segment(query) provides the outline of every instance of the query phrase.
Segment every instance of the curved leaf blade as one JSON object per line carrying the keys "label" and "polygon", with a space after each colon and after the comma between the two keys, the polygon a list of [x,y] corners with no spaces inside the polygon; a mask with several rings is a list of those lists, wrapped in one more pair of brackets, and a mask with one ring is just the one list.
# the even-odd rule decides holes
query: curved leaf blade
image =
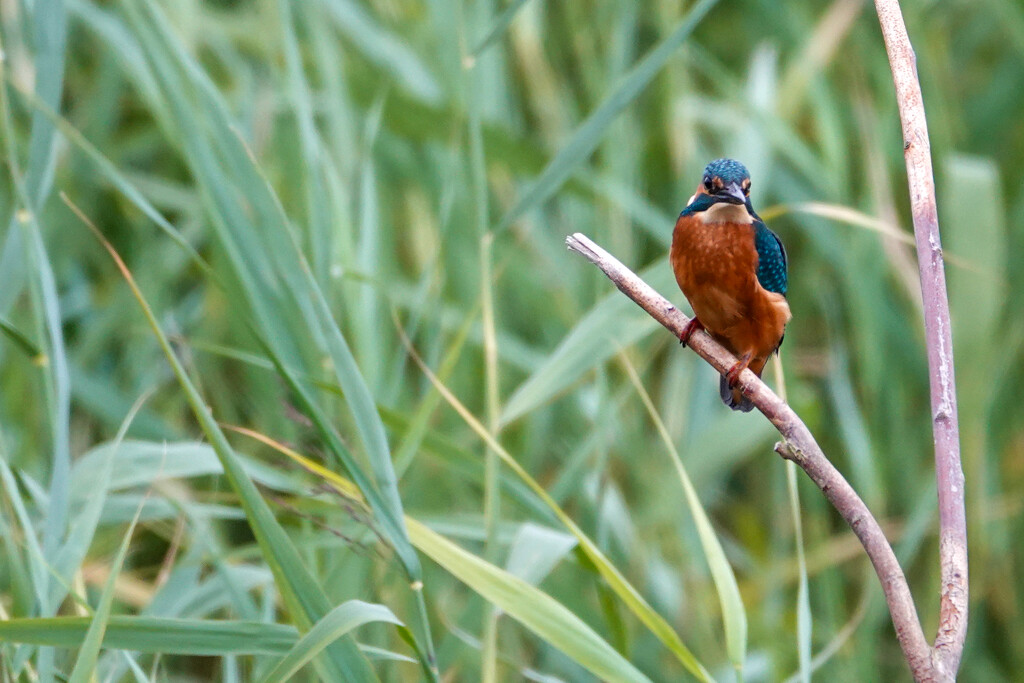
{"label": "curved leaf blade", "polygon": [[638,97],[679,46],[686,40],[717,0],[700,0],[678,26],[625,75],[620,83],[574,132],[567,143],[555,156],[519,199],[500,221],[497,230],[505,229],[521,216],[553,195],[569,178],[574,169],[594,151],[600,143],[604,132],[624,109]]}
{"label": "curved leaf blade", "polygon": [[456,577],[533,632],[603,680],[629,682],[650,680],[574,614],[550,596],[521,579],[464,550],[417,521],[407,518],[410,535],[417,547]]}
{"label": "curved leaf blade", "polygon": [[331,643],[362,625],[374,622],[385,622],[404,628],[404,624],[385,606],[355,600],[351,600],[334,608],[307,632],[275,667],[263,677],[262,683],[278,683],[287,680]]}

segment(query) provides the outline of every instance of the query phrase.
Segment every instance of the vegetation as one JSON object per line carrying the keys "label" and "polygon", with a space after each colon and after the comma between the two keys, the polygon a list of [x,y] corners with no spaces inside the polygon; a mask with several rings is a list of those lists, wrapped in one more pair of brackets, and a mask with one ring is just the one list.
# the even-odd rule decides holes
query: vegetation
{"label": "vegetation", "polygon": [[[752,171],[754,205],[789,248],[791,321],[781,357],[789,400],[884,525],[903,563],[929,636],[938,614],[937,522],[925,354],[899,125],[889,69],[874,13],[859,0],[827,3],[446,1],[14,0],[0,4],[0,138],[4,160],[0,192],[0,662],[3,680],[525,680],[800,680],[904,680],[908,676],[874,575],[854,537],[812,485],[772,453],[773,428],[757,414],[735,415],[719,403],[715,374],[564,246],[565,234],[584,231],[682,306],[666,257],[672,226],[710,158],[736,156]],[[1019,308],[1022,197],[1014,179],[1023,167],[1024,10],[1007,0],[985,3],[903,3],[929,112],[954,329],[971,548],[972,606],[963,680],[1005,681],[1024,668],[1020,591],[1024,433],[1014,402],[1024,386],[1024,337]]]}

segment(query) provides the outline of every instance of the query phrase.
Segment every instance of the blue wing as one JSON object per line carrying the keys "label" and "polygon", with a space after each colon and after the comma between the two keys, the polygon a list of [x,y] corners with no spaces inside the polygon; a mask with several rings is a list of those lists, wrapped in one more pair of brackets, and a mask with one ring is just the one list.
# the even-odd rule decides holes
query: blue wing
{"label": "blue wing", "polygon": [[778,236],[767,227],[764,222],[757,218],[754,223],[755,231],[755,244],[759,259],[757,274],[758,281],[765,290],[785,295],[787,289],[788,281],[786,252]]}

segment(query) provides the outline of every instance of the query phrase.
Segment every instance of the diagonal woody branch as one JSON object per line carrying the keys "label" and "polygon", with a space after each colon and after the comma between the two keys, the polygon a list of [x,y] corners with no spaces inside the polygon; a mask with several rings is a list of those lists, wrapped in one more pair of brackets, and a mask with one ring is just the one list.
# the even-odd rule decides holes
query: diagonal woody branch
{"label": "diagonal woody branch", "polygon": [[939,511],[941,592],[939,626],[932,654],[933,667],[938,681],[953,680],[959,667],[966,635],[968,610],[968,563],[963,471],[961,465],[950,319],[938,222],[935,189],[926,119],[915,56],[897,0],[876,0],[875,4],[893,75],[903,132],[905,157],[922,292],[930,381],[931,403]]}
{"label": "diagonal woody branch", "polygon": [[[932,651],[925,639],[905,576],[880,526],[857,493],[826,457],[806,426],[793,410],[748,369],[740,374],[739,385],[743,392],[777,429],[785,441],[775,446],[780,455],[793,461],[805,471],[850,526],[862,544],[880,580],[896,633],[915,680],[920,681],[946,680],[936,677],[932,661]],[[690,319],[620,262],[580,232],[566,238],[569,249],[582,255],[599,267],[620,290],[677,337]],[[734,357],[704,332],[696,332],[687,344],[718,371],[723,374],[736,362]]]}

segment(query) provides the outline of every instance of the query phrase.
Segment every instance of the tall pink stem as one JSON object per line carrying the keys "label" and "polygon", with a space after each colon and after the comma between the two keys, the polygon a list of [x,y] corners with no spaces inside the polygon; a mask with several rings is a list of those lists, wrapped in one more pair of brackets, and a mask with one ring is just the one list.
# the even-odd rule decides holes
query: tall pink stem
{"label": "tall pink stem", "polygon": [[940,529],[941,594],[939,627],[932,652],[933,667],[938,680],[953,680],[959,667],[965,641],[968,611],[968,563],[963,471],[961,466],[950,318],[938,221],[930,146],[921,90],[916,67],[916,59],[897,0],[875,0],[876,7],[893,75],[903,132],[905,157],[922,290],[929,371]]}

